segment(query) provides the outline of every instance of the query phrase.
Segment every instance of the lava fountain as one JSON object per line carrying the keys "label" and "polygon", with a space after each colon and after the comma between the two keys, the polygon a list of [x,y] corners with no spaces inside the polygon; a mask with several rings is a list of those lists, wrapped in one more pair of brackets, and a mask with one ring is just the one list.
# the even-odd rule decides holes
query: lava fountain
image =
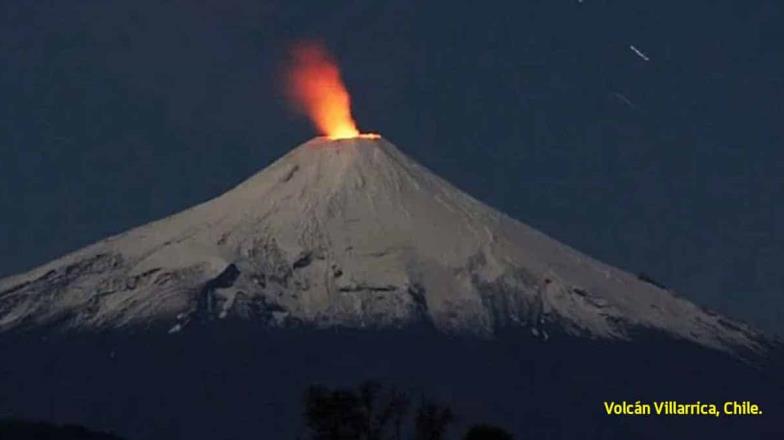
{"label": "lava fountain", "polygon": [[319,132],[331,140],[362,137],[367,138],[378,138],[377,134],[361,134],[351,114],[350,96],[341,78],[340,71],[335,62],[321,45],[315,44],[299,44],[291,51],[291,59],[287,76],[287,94],[294,104],[296,109],[309,117]]}

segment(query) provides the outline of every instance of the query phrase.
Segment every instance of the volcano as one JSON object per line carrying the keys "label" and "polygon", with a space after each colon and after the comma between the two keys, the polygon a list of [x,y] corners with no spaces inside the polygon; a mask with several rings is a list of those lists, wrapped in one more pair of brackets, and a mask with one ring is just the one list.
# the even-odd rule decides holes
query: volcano
{"label": "volcano", "polygon": [[368,136],[337,140],[318,138],[308,141],[223,195],[177,214],[106,239],[23,274],[0,280],[0,331],[47,327],[84,331],[159,327],[168,332],[187,332],[195,322],[249,320],[273,327],[397,328],[425,324],[447,333],[466,333],[488,338],[507,328],[520,329],[544,341],[554,332],[593,339],[629,340],[640,330],[651,331],[720,351],[735,353],[764,352],[764,337],[747,326],[701,308],[663,288],[588,257],[474,199],[406,156],[383,137]]}

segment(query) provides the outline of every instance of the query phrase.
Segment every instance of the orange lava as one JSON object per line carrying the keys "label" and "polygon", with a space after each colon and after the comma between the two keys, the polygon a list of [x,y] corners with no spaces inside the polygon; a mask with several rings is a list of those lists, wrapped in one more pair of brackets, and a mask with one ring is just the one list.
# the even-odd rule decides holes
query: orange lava
{"label": "orange lava", "polygon": [[331,139],[341,139],[361,137],[367,137],[374,138],[379,136],[360,134],[351,114],[350,101],[350,96],[341,78],[339,68],[322,46],[314,44],[302,44],[295,47],[292,53],[292,61],[288,74],[288,94],[298,109],[309,117],[319,132]]}

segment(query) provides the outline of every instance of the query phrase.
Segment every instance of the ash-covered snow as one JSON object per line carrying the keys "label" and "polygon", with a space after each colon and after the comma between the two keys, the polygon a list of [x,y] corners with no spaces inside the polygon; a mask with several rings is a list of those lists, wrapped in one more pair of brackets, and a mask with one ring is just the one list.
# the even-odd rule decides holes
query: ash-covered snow
{"label": "ash-covered snow", "polygon": [[162,323],[173,332],[184,330],[192,320],[233,319],[261,320],[273,326],[299,325],[365,327],[394,327],[429,321],[443,331],[491,335],[502,327],[523,327],[544,338],[551,328],[586,337],[627,339],[635,329],[657,330],[719,350],[761,350],[761,336],[748,327],[704,310],[630,274],[598,262],[477,201],[405,156],[387,140],[362,138],[334,141],[318,138],[305,143],[229,192],[193,208],[96,243],[24,274],[0,280],[0,331],[27,326],[55,324],[70,328],[112,328]]}

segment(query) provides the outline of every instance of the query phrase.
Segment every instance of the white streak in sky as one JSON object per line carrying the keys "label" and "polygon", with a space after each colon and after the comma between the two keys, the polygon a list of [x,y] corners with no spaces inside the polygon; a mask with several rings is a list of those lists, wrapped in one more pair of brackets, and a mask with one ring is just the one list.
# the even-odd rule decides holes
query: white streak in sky
{"label": "white streak in sky", "polygon": [[629,107],[633,109],[637,109],[637,106],[633,103],[624,95],[618,92],[613,92],[612,94],[618,99],[622,102],[629,106]]}
{"label": "white streak in sky", "polygon": [[650,61],[650,58],[647,56],[633,45],[630,45],[629,48],[636,54],[645,61],[648,62]]}

